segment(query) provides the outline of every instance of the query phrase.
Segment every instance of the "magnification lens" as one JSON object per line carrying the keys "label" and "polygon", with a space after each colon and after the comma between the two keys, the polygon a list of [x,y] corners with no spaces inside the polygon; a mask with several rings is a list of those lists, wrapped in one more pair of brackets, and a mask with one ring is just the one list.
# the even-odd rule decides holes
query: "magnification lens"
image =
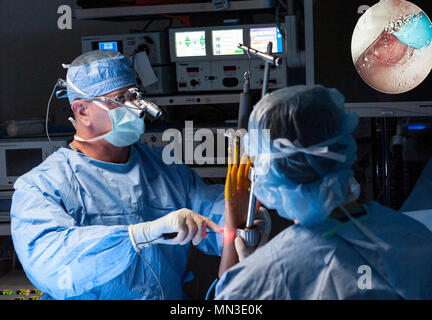
{"label": "magnification lens", "polygon": [[131,101],[136,100],[136,99],[138,95],[137,92],[139,91],[133,90],[128,90],[126,94],[125,95],[127,101]]}
{"label": "magnification lens", "polygon": [[370,86],[378,91],[389,94],[399,94],[412,90],[423,82],[429,74],[432,68],[432,23],[426,13],[416,5],[406,0],[386,0],[378,3],[367,10],[358,21],[353,34],[351,47],[353,62],[360,77]]}

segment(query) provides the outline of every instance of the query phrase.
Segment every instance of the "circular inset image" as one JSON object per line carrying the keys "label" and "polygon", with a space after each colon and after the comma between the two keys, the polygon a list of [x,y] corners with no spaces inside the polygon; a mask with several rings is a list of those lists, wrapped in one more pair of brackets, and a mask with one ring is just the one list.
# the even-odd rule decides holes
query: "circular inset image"
{"label": "circular inset image", "polygon": [[367,10],[359,20],[353,34],[351,46],[353,62],[361,78],[371,87],[381,92],[391,94],[399,94],[412,90],[424,81],[432,69],[432,23],[428,16],[417,5],[405,0],[382,0]]}

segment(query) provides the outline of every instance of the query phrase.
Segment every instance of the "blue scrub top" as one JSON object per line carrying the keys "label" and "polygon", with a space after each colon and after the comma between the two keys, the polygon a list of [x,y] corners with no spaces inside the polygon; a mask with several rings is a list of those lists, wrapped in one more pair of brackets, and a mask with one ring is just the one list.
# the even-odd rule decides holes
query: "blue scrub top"
{"label": "blue scrub top", "polygon": [[428,229],[432,230],[432,198],[431,194],[432,186],[432,159],[430,159],[426,165],[416,184],[411,193],[402,206],[401,205],[400,211],[401,211],[412,218],[424,224]]}
{"label": "blue scrub top", "polygon": [[[115,164],[98,161],[66,148],[62,148],[37,167],[17,180],[11,208],[11,228],[14,247],[25,272],[33,285],[43,292],[45,298],[62,299],[162,299],[162,292],[155,274],[159,280],[166,299],[183,299],[182,287],[188,276],[185,272],[190,245],[183,246],[157,245],[142,250],[143,260],[135,251],[129,238],[128,225],[154,220],[182,208],[188,208],[209,218],[223,227],[225,205],[222,185],[207,186],[195,172],[183,165],[165,165],[162,160],[162,150],[149,148],[140,142],[131,147],[130,161],[125,164]],[[197,247],[207,254],[222,255],[222,236],[211,234]]]}
{"label": "blue scrub top", "polygon": [[260,300],[273,299],[277,300],[364,299],[432,299],[432,233],[423,225],[407,216],[373,202],[364,206],[367,214],[356,219],[354,224],[350,219],[345,224],[331,218],[319,227],[307,228],[297,225],[287,228],[263,247],[224,274],[216,287],[215,299],[224,300]]}
{"label": "blue scrub top", "polygon": [[431,194],[432,186],[432,159],[430,159],[426,165],[416,184],[408,198],[405,201],[400,210],[404,212],[408,212],[422,210],[432,209],[432,198]]}

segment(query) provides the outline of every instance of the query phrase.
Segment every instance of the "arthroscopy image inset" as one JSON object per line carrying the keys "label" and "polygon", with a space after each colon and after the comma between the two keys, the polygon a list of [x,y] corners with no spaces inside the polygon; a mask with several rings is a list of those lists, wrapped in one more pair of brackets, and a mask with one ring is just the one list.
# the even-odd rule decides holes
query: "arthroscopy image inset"
{"label": "arthroscopy image inset", "polygon": [[389,94],[398,94],[410,91],[422,83],[428,76],[432,68],[432,24],[426,12],[413,3],[405,0],[382,0],[370,8],[361,16],[354,30],[351,45],[351,50],[353,62],[358,73],[365,83],[377,91]]}

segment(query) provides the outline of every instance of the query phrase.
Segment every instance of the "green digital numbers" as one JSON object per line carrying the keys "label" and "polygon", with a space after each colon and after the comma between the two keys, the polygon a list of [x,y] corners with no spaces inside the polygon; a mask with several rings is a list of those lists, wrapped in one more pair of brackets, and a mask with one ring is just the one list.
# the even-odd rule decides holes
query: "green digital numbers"
{"label": "green digital numbers", "polygon": [[2,290],[1,292],[0,290],[0,295],[5,296],[9,296],[13,295],[13,291],[11,290]]}

